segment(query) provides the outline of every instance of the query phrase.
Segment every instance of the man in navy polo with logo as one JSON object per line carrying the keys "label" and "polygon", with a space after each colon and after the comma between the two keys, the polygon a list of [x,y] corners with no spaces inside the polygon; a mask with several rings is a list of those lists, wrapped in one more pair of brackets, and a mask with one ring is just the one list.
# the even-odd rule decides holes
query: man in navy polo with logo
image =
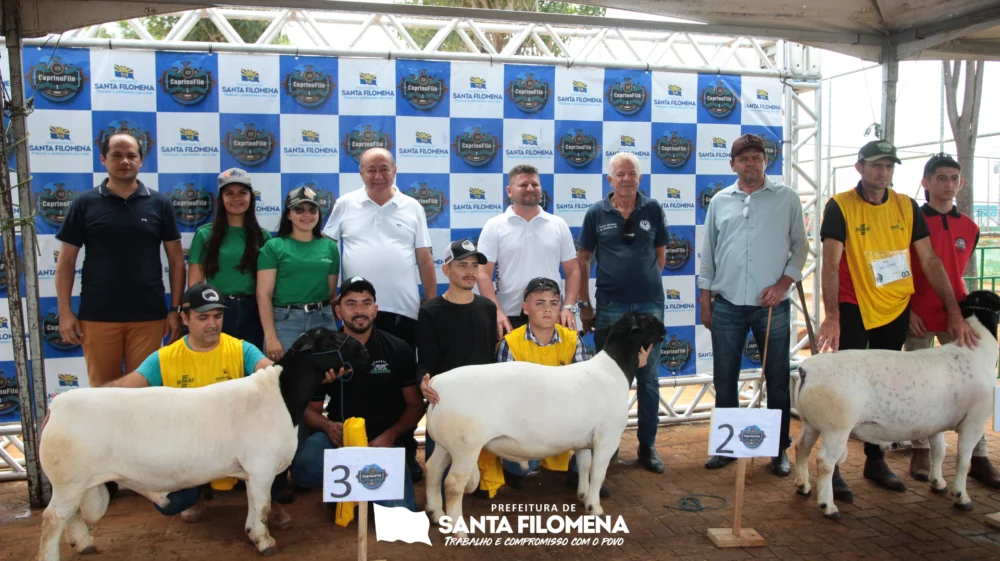
{"label": "man in navy polo with logo", "polygon": [[[761,352],[768,343],[767,365],[763,365],[767,387],[767,407],[782,411],[779,455],[772,460],[771,471],[782,477],[789,475],[790,467],[785,450],[791,443],[788,435],[790,418],[789,367],[790,312],[789,289],[793,283],[801,280],[808,251],[802,208],[798,193],[787,186],[775,182],[765,174],[767,156],[763,138],[747,133],[734,141],[731,150],[731,168],[737,175],[737,182],[714,195],[708,208],[704,226],[705,237],[698,280],[701,321],[712,335],[713,371],[717,407],[738,407],[738,386],[743,352],[748,332],[752,332]],[[722,456],[712,456],[705,465],[709,469],[721,468],[735,459]],[[769,340],[765,341],[769,314],[771,315]]]}
{"label": "man in navy polo with logo", "polygon": [[[91,387],[101,386],[137,369],[144,359],[158,350],[167,335],[171,344],[180,336],[181,324],[178,312],[185,287],[185,267],[181,238],[170,199],[136,179],[143,162],[142,148],[129,133],[117,133],[104,138],[101,148],[101,161],[108,171],[108,178],[94,189],[79,194],[72,204],[56,239],[62,242],[56,265],[56,287],[58,302],[60,338],[66,343],[82,345]],[[70,309],[77,257],[82,246],[86,249],[82,269],[79,317]],[[171,306],[168,312],[163,283],[160,244],[166,251],[170,273]]]}
{"label": "man in navy polo with logo", "polygon": [[[375,289],[372,283],[358,275],[343,282],[335,312],[344,323],[344,331],[367,347],[370,357],[369,365],[354,365],[354,372],[339,380],[323,385],[306,412],[303,425],[312,433],[300,443],[291,467],[292,478],[296,486],[306,488],[323,487],[323,461],[325,450],[343,446],[343,424],[346,419],[356,417],[364,418],[370,447],[393,447],[404,448],[407,440],[424,413],[423,399],[417,386],[415,352],[405,341],[374,326],[378,311]],[[405,469],[404,498],[400,500],[375,502],[386,507],[404,506],[412,511],[416,510],[411,474],[408,465]],[[324,416],[323,411],[323,398],[331,397]]]}
{"label": "man in navy polo with logo", "polygon": [[[638,158],[629,152],[618,152],[609,161],[610,173],[607,177],[613,190],[606,199],[591,206],[585,216],[578,243],[578,255],[581,271],[580,313],[585,332],[595,329],[595,345],[599,353],[605,343],[607,328],[629,311],[650,313],[663,320],[665,297],[662,282],[668,236],[666,220],[659,202],[643,195],[639,190],[641,176]],[[658,361],[651,360],[637,373],[639,462],[649,471],[662,474],[664,467],[654,448],[659,419]],[[590,304],[588,285],[592,257],[597,259],[596,306]],[[660,357],[660,343],[650,350],[650,356]]]}
{"label": "man in navy polo with logo", "polygon": [[[953,201],[963,186],[960,163],[949,154],[940,153],[931,157],[925,164],[922,182],[926,203],[920,207],[928,227],[934,253],[941,259],[957,301],[962,303],[967,295],[967,288],[963,279],[965,269],[978,244],[980,233],[978,225],[968,216],[959,211]],[[921,267],[913,267],[914,293],[910,299],[909,329],[904,345],[905,352],[933,347],[935,338],[942,345],[953,341],[947,329],[947,312]],[[987,442],[984,434],[973,450],[969,475],[991,488],[1000,488],[1000,476],[991,463],[987,453]],[[919,481],[928,481],[930,470],[929,444],[926,439],[914,441],[909,474]],[[911,262],[920,263],[918,254],[911,247]]]}

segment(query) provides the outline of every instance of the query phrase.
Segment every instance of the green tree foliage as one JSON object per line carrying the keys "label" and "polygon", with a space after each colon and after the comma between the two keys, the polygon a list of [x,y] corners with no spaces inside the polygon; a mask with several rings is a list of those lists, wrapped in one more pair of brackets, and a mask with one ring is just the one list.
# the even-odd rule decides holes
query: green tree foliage
{"label": "green tree foliage", "polygon": [[[226,38],[213,22],[206,18],[201,18],[184,39],[188,41],[203,42],[227,42]],[[228,20],[245,43],[254,43],[264,32],[271,22],[261,20]],[[170,31],[180,18],[179,16],[152,16],[139,19],[154,38],[159,40],[165,38]],[[118,22],[120,32],[118,36],[127,39],[140,39],[137,33],[125,22]],[[291,44],[286,35],[280,34],[273,43],[277,44]],[[114,36],[103,29],[97,36],[104,38],[110,38]]]}
{"label": "green tree foliage", "polygon": [[[571,3],[541,0],[404,0],[406,3],[425,6],[459,7],[514,11],[526,11],[540,13],[554,13],[598,17],[604,17],[606,8],[594,6],[585,6]],[[441,45],[438,50],[452,52],[468,52],[465,42],[453,31]],[[420,48],[424,48],[436,34],[436,30],[424,29],[409,30],[411,36]],[[497,52],[501,51],[510,38],[510,34],[502,33],[484,33]],[[516,54],[531,56],[539,56],[543,54],[531,40],[526,40]],[[543,41],[551,52],[558,57],[561,53],[555,42],[543,36]],[[476,43],[480,42],[469,32],[470,38]]]}

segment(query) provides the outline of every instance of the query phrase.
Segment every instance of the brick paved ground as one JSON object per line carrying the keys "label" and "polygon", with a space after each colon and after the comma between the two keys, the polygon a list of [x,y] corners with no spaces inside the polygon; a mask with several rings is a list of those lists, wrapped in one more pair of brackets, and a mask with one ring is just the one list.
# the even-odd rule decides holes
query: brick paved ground
{"label": "brick paved ground", "polygon": [[[373,525],[369,543],[370,560],[439,560],[687,559],[735,560],[740,559],[926,559],[931,560],[1000,558],[1000,531],[985,524],[985,515],[1000,511],[1000,495],[970,479],[969,489],[977,509],[967,514],[953,510],[950,499],[932,494],[926,485],[904,477],[909,488],[904,494],[879,490],[862,478],[863,455],[860,442],[852,441],[844,475],[855,491],[855,504],[841,504],[842,521],[825,521],[814,499],[795,496],[792,478],[776,478],[759,463],[748,488],[743,526],[756,529],[768,542],[764,549],[717,550],[705,535],[708,528],[731,525],[733,505],[719,512],[691,513],[668,510],[662,505],[675,503],[687,493],[714,493],[732,499],[736,465],[712,473],[701,466],[706,456],[707,423],[661,428],[657,446],[668,467],[663,475],[650,474],[635,466],[635,432],[629,429],[622,439],[621,460],[610,466],[608,486],[614,495],[603,503],[606,514],[623,516],[630,529],[622,546],[589,548],[476,548],[444,547],[441,535],[432,527],[432,545],[376,542]],[[120,561],[255,559],[255,551],[243,537],[246,497],[232,493],[215,498],[202,522],[192,525],[156,514],[147,500],[123,492],[94,530],[99,560]],[[289,509],[294,519],[293,529],[273,533],[281,551],[277,559],[356,560],[356,527],[339,528],[316,492],[300,493]],[[25,510],[26,486],[22,483],[0,483],[0,561],[32,559],[37,547],[40,513],[18,518]],[[560,477],[545,472],[522,490],[502,489],[495,502],[510,503],[564,504],[573,498]],[[908,452],[889,452],[887,461],[901,475],[907,472]],[[467,515],[489,514],[489,501],[466,497]],[[951,435],[945,469],[949,484],[954,473],[954,439]],[[988,431],[994,462],[999,460],[1000,435]],[[63,559],[79,558],[64,544]],[[417,486],[418,507],[423,504],[423,484]],[[815,459],[809,467],[815,482]],[[793,435],[798,433],[798,423],[793,421]]]}

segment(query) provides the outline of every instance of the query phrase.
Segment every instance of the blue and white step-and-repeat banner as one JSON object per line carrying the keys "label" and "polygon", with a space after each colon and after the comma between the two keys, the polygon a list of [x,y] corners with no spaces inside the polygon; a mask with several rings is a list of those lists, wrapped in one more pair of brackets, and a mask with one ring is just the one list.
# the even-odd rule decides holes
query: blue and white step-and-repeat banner
{"label": "blue and white step-and-repeat banner", "polygon": [[[53,267],[60,245],[54,238],[74,197],[106,177],[98,152],[102,138],[117,131],[131,131],[147,154],[139,179],[172,198],[187,249],[194,231],[214,215],[217,173],[235,165],[252,172],[260,224],[275,231],[285,193],[306,184],[322,194],[324,220],[338,197],[362,187],[357,161],[363,150],[378,146],[391,150],[398,164],[397,186],[425,207],[440,282],[447,283],[439,268],[446,244],[458,238],[477,239],[486,220],[507,208],[506,171],[519,164],[532,164],[540,170],[545,209],[565,219],[577,236],[587,208],[608,194],[608,161],[618,151],[634,152],[642,164],[641,190],[662,204],[671,231],[663,280],[667,338],[661,358],[661,376],[711,372],[712,358],[709,332],[699,325],[696,290],[702,224],[711,195],[736,180],[729,164],[729,144],[744,132],[763,135],[771,157],[768,172],[776,178],[782,172],[782,86],[777,79],[605,69],[408,60],[389,60],[59,48],[24,50],[25,88],[35,100],[29,120],[32,188],[41,253],[39,282],[44,325],[47,380],[50,395],[87,384],[81,348],[60,343]],[[0,298],[0,371],[10,377],[12,370],[6,303]],[[756,348],[750,347],[744,364],[749,369],[760,360]],[[78,299],[80,279],[74,285],[74,309]]]}

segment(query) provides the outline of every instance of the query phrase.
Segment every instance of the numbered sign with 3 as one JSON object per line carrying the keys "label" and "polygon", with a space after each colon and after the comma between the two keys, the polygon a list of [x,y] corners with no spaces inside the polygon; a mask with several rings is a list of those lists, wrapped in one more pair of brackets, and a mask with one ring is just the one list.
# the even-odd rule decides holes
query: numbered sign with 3
{"label": "numbered sign with 3", "polygon": [[393,500],[402,499],[404,495],[404,448],[395,448],[345,447],[347,448],[326,450],[324,458],[324,477],[323,496],[325,502],[352,502]]}
{"label": "numbered sign with 3", "polygon": [[718,408],[713,410],[708,455],[714,455],[741,458],[758,457],[773,457],[778,455],[781,420],[781,412],[777,410],[733,408]]}

